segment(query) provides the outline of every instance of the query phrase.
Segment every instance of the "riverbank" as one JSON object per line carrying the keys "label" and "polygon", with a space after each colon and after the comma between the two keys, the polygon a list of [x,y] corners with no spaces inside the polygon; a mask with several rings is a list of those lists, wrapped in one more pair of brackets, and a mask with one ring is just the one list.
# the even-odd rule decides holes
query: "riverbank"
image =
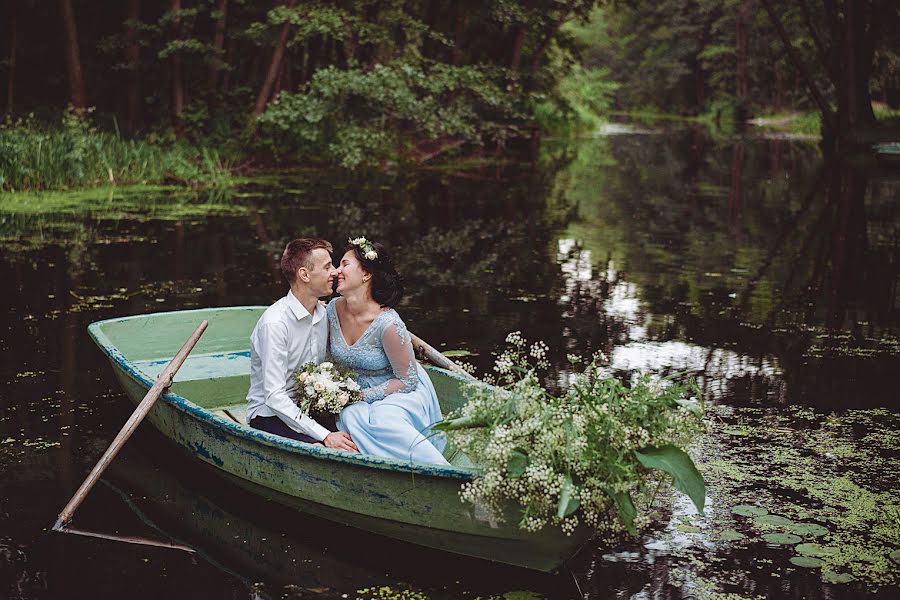
{"label": "riverbank", "polygon": [[0,125],[0,192],[10,192],[87,189],[100,186],[141,185],[175,185],[181,187],[218,187],[229,185],[232,176],[230,168],[216,150],[181,142],[157,142],[151,138],[141,139],[125,139],[116,132],[102,131],[92,125],[88,116],[69,110],[64,113],[60,126],[51,126],[39,123],[32,118],[14,120],[8,119]]}

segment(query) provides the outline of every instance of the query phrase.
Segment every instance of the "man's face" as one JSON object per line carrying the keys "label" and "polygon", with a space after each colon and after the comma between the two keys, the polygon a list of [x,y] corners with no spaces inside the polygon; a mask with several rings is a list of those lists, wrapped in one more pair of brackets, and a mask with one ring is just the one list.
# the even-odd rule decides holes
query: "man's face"
{"label": "man's face", "polygon": [[310,261],[311,267],[306,271],[309,278],[308,284],[310,288],[318,297],[322,297],[331,295],[333,282],[336,272],[329,252],[323,248],[318,248],[313,250],[310,256]]}

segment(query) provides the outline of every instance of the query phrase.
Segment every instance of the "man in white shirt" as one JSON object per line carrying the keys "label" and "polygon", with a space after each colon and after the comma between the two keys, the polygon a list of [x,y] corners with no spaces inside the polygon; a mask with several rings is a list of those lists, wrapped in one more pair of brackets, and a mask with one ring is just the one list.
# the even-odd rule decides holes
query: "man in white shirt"
{"label": "man in white shirt", "polygon": [[250,427],[309,443],[321,443],[328,447],[354,452],[359,452],[350,436],[343,432],[331,432],[307,415],[303,414],[288,394],[289,380],[299,366],[309,362],[320,363],[325,359],[328,331],[325,307],[319,298],[332,294],[332,282],[336,274],[331,257],[332,245],[325,240],[313,239],[298,239],[288,243],[281,260],[281,272],[290,285],[289,292],[265,311],[252,332],[250,342],[251,362],[247,417]]}

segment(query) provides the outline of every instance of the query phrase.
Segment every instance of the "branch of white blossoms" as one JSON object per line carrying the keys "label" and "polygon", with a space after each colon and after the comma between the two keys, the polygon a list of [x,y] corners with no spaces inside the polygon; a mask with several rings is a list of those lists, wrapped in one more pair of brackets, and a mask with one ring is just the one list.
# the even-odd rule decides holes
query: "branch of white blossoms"
{"label": "branch of white blossoms", "polygon": [[[520,527],[534,532],[548,525],[560,526],[569,535],[578,527],[588,526],[608,535],[625,530],[634,533],[648,522],[649,502],[639,511],[633,497],[645,498],[659,478],[657,470],[672,476],[676,489],[686,492],[702,513],[706,485],[684,449],[703,428],[704,410],[693,383],[682,384],[642,374],[627,382],[603,377],[605,356],[595,354],[564,392],[552,395],[541,383],[538,370],[548,368],[548,346],[540,341],[531,344],[517,331],[506,337],[508,346],[495,360],[496,379],[492,383],[478,382],[465,387],[468,403],[433,428],[447,432],[453,442],[479,466],[476,477],[462,486],[460,494],[464,501],[490,506],[498,514],[509,514],[510,503],[519,506]],[[572,365],[583,362],[577,355],[568,356]]]}

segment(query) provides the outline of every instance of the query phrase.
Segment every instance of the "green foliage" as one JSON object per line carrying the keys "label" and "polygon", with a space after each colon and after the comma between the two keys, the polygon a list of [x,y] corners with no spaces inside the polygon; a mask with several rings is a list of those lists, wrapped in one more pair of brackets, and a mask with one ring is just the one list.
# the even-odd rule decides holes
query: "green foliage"
{"label": "green foliage", "polygon": [[576,376],[562,395],[551,394],[541,384],[536,370],[545,367],[547,346],[541,342],[529,346],[517,332],[507,337],[510,347],[495,361],[499,387],[478,382],[467,387],[468,403],[433,429],[448,432],[453,443],[467,453],[481,470],[479,476],[461,488],[462,500],[489,506],[502,515],[510,502],[520,508],[520,528],[533,531],[556,524],[569,534],[582,522],[607,534],[625,529],[633,533],[649,519],[633,501],[634,494],[644,499],[643,508],[652,503],[649,492],[656,470],[674,476],[676,488],[687,493],[702,512],[705,495],[703,480],[690,458],[682,449],[702,429],[703,409],[696,401],[683,399],[697,388],[639,376],[629,386],[616,379],[602,377],[597,357],[582,374]]}
{"label": "green foliage", "polygon": [[100,131],[90,124],[90,117],[68,108],[63,115],[60,127],[44,127],[32,119],[14,121],[7,119],[0,127],[0,190],[21,191],[89,187],[106,184],[151,183],[173,182],[193,186],[212,186],[227,185],[230,175],[215,150],[204,148],[192,148],[184,144],[163,146],[140,141],[128,140]]}
{"label": "green foliage", "polygon": [[[310,83],[299,93],[283,92],[259,120],[263,132],[271,136],[273,145],[302,159],[323,158],[349,168],[377,166],[387,160],[398,158],[419,139],[455,137],[479,144],[504,135],[504,120],[521,120],[524,115],[519,109],[516,96],[503,87],[504,70],[481,66],[457,66],[419,61],[396,61],[368,69],[341,69],[330,67],[317,71]],[[498,122],[482,122],[487,117],[495,117]]]}

